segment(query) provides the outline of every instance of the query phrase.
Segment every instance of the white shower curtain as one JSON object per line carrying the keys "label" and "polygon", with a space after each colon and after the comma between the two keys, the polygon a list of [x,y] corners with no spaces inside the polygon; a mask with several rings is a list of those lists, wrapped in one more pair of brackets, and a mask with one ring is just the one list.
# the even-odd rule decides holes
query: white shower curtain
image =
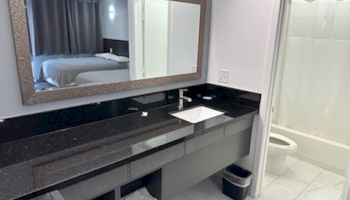
{"label": "white shower curtain", "polygon": [[290,9],[289,23],[287,33],[284,50],[285,52],[284,58],[279,64],[281,79],[278,97],[276,100],[276,113],[275,123],[289,128],[344,144],[350,145],[350,0],[345,0],[341,1],[335,0],[317,0],[313,1],[297,0],[293,0]]}

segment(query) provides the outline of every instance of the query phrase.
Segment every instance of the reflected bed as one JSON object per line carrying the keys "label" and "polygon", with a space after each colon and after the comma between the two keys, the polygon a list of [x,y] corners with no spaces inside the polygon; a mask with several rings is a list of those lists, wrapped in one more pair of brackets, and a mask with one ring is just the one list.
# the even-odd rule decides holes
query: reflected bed
{"label": "reflected bed", "polygon": [[77,85],[96,84],[102,83],[121,82],[130,81],[129,69],[120,69],[118,70],[108,70],[96,71],[86,72],[79,74],[76,78],[75,84]]}
{"label": "reflected bed", "polygon": [[81,57],[77,58],[62,58],[46,60],[42,64],[40,75],[40,78],[45,80],[50,83],[58,87],[62,87],[71,86],[75,85],[75,81],[77,76],[82,73],[92,71],[109,70],[128,69],[128,63],[121,63],[114,61],[98,57]]}

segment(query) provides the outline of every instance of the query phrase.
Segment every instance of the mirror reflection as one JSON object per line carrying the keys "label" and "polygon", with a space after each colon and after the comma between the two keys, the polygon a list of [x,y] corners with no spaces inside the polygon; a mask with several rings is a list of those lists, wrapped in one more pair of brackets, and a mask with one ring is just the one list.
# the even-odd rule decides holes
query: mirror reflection
{"label": "mirror reflection", "polygon": [[36,91],[42,91],[60,88],[81,86],[86,85],[128,81],[194,73],[197,73],[200,21],[200,5],[182,2],[162,0],[25,0],[26,9],[31,48],[33,80]]}

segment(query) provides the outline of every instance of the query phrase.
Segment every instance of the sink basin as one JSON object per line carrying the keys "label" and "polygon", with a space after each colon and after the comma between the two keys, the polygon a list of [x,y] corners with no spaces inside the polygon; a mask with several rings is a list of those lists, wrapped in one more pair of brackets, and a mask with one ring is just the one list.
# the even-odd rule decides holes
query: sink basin
{"label": "sink basin", "polygon": [[209,108],[203,106],[199,106],[194,108],[170,114],[173,116],[191,123],[197,123],[214,117],[219,116],[224,114],[224,112],[219,111]]}

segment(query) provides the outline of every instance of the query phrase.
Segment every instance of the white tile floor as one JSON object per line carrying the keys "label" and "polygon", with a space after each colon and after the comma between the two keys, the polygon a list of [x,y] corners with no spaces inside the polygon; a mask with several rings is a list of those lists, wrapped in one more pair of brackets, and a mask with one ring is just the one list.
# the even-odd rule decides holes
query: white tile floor
{"label": "white tile floor", "polygon": [[[345,179],[344,177],[325,169],[291,157],[288,157],[288,164],[289,168],[287,173],[282,176],[275,176],[267,173],[264,178],[261,197],[255,199],[250,197],[246,200],[339,200],[342,192]],[[221,182],[220,177],[215,176],[210,178],[191,188],[182,194],[170,199],[173,200],[231,200],[221,193]]]}
{"label": "white tile floor", "polygon": [[182,194],[178,195],[170,200],[232,200],[221,193],[221,180],[219,176],[214,176],[208,179],[207,179],[195,186],[186,191]]}

